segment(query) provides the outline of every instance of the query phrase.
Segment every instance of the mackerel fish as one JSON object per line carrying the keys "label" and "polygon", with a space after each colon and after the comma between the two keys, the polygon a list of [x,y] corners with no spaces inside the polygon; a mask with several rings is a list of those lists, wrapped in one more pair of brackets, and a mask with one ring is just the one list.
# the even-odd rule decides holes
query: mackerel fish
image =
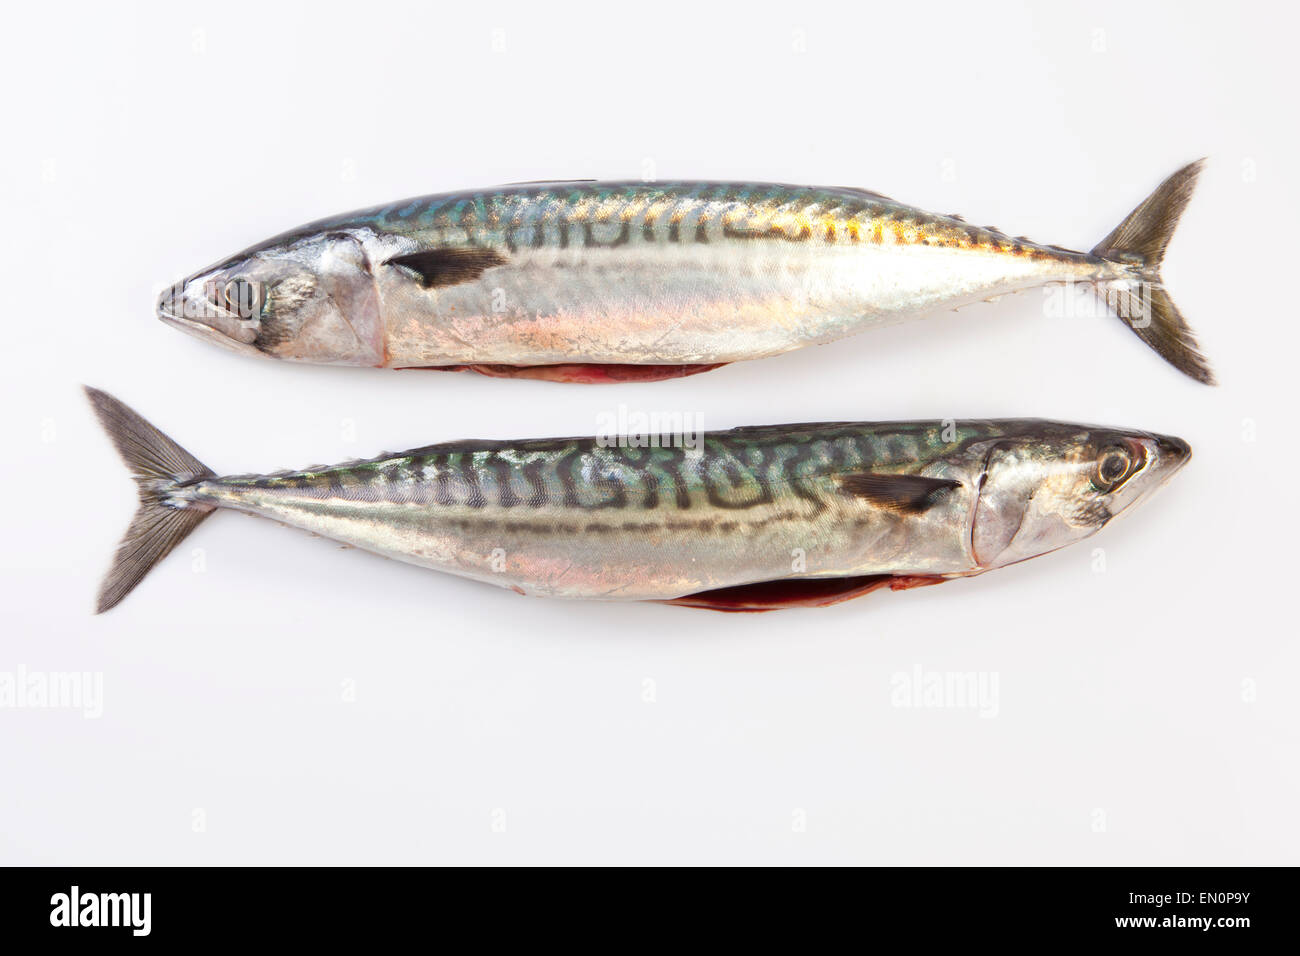
{"label": "mackerel fish", "polygon": [[1201,169],[1198,161],[1171,175],[1091,252],[1079,252],[968,224],[958,216],[932,214],[867,190],[730,182],[595,182],[533,183],[409,199],[316,222],[270,239],[199,272],[161,293],[156,314],[166,323],[240,353],[305,363],[396,368],[433,368],[587,383],[670,378],[841,339],[871,327],[1056,283],[1090,286],[1139,337],[1175,367],[1200,382],[1212,382],[1212,372],[1159,277],[1164,252]]}
{"label": "mackerel fish", "polygon": [[1032,419],[773,425],[704,433],[695,448],[671,441],[609,443],[592,438],[450,442],[364,460],[287,472],[219,476],[125,405],[102,391],[86,389],[99,418],[138,483],[140,504],[99,593],[98,611],[109,610],[208,515],[224,509],[265,517],[377,554],[531,595],[607,601],[656,601],[727,610],[757,610],[836,603],[881,587],[899,589],[980,574],[1056,550],[1089,536],[1162,484],[1190,458],[1189,446],[1177,437]]}

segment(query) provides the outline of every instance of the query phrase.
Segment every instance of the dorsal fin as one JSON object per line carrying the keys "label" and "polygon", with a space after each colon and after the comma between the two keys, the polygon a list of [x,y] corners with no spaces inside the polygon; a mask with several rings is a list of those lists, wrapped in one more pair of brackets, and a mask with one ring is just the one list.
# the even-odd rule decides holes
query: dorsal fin
{"label": "dorsal fin", "polygon": [[444,247],[401,255],[386,261],[385,265],[404,267],[414,273],[421,286],[428,288],[448,286],[475,280],[488,269],[508,262],[507,257],[493,249],[478,247]]}
{"label": "dorsal fin", "polygon": [[520,185],[547,185],[551,184],[558,185],[562,185],[580,183],[591,183],[599,181],[595,179],[579,179],[565,180],[543,179],[544,180],[524,181],[520,181],[503,184],[507,186]]}
{"label": "dorsal fin", "polygon": [[840,487],[845,493],[864,499],[884,509],[906,514],[917,514],[936,504],[951,490],[962,485],[958,480],[884,473],[856,472],[836,476]]}
{"label": "dorsal fin", "polygon": [[853,192],[875,200],[894,203],[895,200],[878,192],[860,187],[848,186],[838,187],[838,188],[847,191]]}

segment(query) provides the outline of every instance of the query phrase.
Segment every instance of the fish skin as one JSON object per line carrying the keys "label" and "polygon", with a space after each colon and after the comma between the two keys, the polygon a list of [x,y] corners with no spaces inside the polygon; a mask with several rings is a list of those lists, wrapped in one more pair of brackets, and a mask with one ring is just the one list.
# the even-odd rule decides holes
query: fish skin
{"label": "fish skin", "polygon": [[[713,365],[768,356],[837,339],[921,313],[948,309],[1055,282],[1087,282],[1100,288],[1152,278],[1141,263],[1117,248],[1110,257],[1042,244],[919,209],[862,189],[723,182],[578,182],[525,184],[410,199],[315,222],[268,240],[195,275],[161,295],[158,316],[171,324],[238,351],[304,362],[392,367],[600,365]],[[240,321],[214,299],[213,292],[241,279],[266,290],[260,309]],[[1166,221],[1150,213],[1168,239],[1182,205]],[[1195,168],[1183,174],[1189,196]]]}
{"label": "fish skin", "polygon": [[[718,589],[775,580],[889,575],[901,579],[969,576],[1055,549],[1094,533],[1116,514],[1164,482],[1190,455],[1179,439],[1140,432],[1025,419],[963,422],[835,423],[756,427],[705,433],[696,451],[683,447],[629,447],[595,439],[453,442],[365,460],[288,472],[218,477],[183,450],[169,456],[149,453],[150,442],[172,442],[145,422],[119,450],[143,474],[141,511],[118,556],[132,585],[143,577],[138,554],[164,554],[210,511],[228,509],[266,517],[367,551],[533,595],[594,600],[672,600]],[[147,539],[157,517],[192,510],[197,517],[163,548]],[[103,393],[91,392],[107,429],[136,415]],[[1103,459],[1110,474],[1128,461],[1124,479],[1103,493],[1095,484]],[[184,461],[175,481],[158,478],[159,460]],[[886,501],[890,476],[902,476],[899,508]],[[116,566],[104,591],[122,599]],[[876,476],[870,483],[845,480],[863,473]],[[926,478],[936,493],[916,494]]]}

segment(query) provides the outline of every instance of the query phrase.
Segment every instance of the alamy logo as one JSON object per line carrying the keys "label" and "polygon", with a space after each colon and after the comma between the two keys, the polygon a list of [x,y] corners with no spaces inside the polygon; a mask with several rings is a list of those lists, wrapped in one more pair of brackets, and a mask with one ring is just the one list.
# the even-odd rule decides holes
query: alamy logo
{"label": "alamy logo", "polygon": [[631,409],[622,403],[616,410],[603,412],[597,415],[596,443],[598,447],[643,448],[682,448],[689,455],[698,455],[702,450],[704,433],[700,417],[690,412],[653,411],[649,412]]}
{"label": "alamy logo", "polygon": [[917,663],[910,672],[896,672],[891,677],[891,705],[900,708],[915,708],[968,709],[976,711],[981,718],[995,718],[999,712],[999,672],[978,672],[926,671]]}
{"label": "alamy logo", "polygon": [[149,936],[151,928],[151,893],[81,893],[78,886],[72,885],[70,893],[56,893],[51,898],[50,924],[56,927],[130,927],[134,936]]}
{"label": "alamy logo", "polygon": [[15,671],[0,671],[0,709],[68,709],[81,710],[84,718],[93,719],[101,718],[103,711],[103,672],[60,672],[30,671],[22,665]]}

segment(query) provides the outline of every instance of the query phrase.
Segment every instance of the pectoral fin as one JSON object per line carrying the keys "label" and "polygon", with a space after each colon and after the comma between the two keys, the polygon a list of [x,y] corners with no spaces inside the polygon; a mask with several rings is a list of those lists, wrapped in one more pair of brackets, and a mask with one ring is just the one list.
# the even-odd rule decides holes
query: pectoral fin
{"label": "pectoral fin", "polygon": [[475,247],[449,247],[428,250],[398,256],[386,261],[385,265],[401,267],[410,271],[423,288],[445,287],[475,280],[489,269],[504,264],[510,260],[494,249]]}
{"label": "pectoral fin", "polygon": [[957,480],[885,473],[856,472],[837,476],[842,492],[868,501],[884,509],[905,514],[919,513],[938,503],[953,489],[961,486],[961,482]]}

